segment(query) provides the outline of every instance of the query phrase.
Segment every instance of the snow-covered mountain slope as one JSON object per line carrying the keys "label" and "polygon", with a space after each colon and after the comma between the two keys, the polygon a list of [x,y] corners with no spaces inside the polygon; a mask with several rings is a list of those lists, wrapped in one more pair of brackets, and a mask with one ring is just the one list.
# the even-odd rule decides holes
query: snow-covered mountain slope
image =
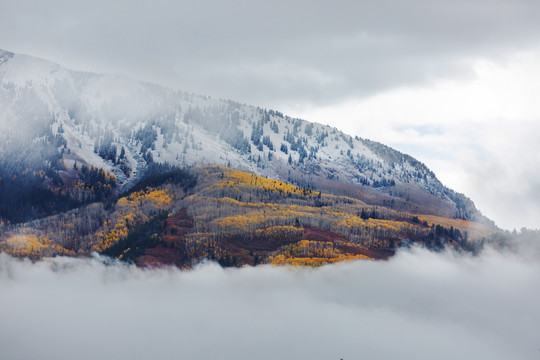
{"label": "snow-covered mountain slope", "polygon": [[474,218],[480,215],[470,200],[445,187],[425,165],[411,157],[378,143],[345,134],[335,128],[288,117],[279,112],[252,106],[169,89],[158,85],[136,81],[124,76],[72,71],[45,60],[0,50],[0,152],[4,158],[3,166],[13,166],[8,160],[16,158],[19,163],[46,161],[45,153],[58,151],[65,165],[88,164],[114,173],[122,186],[127,187],[136,179],[150,162],[165,162],[186,166],[200,164],[219,164],[312,187],[334,184],[347,185],[343,191],[361,192],[388,204],[393,201],[409,202],[407,210],[423,212],[427,201],[433,203],[433,212],[450,217]]}

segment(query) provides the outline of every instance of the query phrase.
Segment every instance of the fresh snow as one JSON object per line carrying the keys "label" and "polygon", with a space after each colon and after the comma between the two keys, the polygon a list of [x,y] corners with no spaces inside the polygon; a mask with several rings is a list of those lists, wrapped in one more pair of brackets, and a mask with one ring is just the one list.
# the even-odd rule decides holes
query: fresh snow
{"label": "fresh snow", "polygon": [[[225,165],[278,179],[278,170],[289,167],[287,161],[290,154],[294,163],[291,167],[305,172],[316,171],[319,176],[334,177],[353,183],[365,182],[372,185],[382,180],[415,185],[445,200],[450,200],[445,188],[423,164],[394,150],[347,135],[334,128],[319,124],[313,124],[312,136],[305,133],[308,122],[283,116],[269,115],[270,122],[263,124],[264,135],[269,136],[274,147],[272,161],[268,161],[269,148],[264,145],[262,153],[251,141],[252,125],[260,120],[265,110],[252,106],[173,90],[157,85],[136,81],[124,76],[72,71],[51,62],[29,56],[16,54],[11,58],[0,51],[0,106],[0,130],[26,121],[16,110],[16,106],[30,90],[45,104],[49,114],[42,114],[44,119],[55,119],[50,125],[54,135],[61,124],[68,149],[79,161],[113,172],[123,186],[136,180],[146,165],[141,149],[142,143],[134,140],[133,133],[151,123],[158,136],[151,151],[154,161],[180,165],[214,164]],[[127,164],[131,169],[130,178],[126,177],[117,165],[101,157],[93,151],[107,132],[111,134],[118,153],[124,146]],[[238,117],[236,126],[250,142],[251,153],[242,153],[224,140],[213,130],[233,116]],[[315,159],[306,158],[304,164],[298,164],[300,156],[299,151],[291,151],[291,144],[283,139],[287,131],[293,132],[295,122],[300,126],[297,138],[305,139],[304,146],[309,155],[311,148],[318,148]],[[209,128],[193,121],[184,122],[191,108],[207,112],[217,108],[220,115]],[[166,134],[174,130],[172,141],[164,146]],[[279,131],[277,135],[270,127],[270,123],[276,121]],[[328,133],[323,142],[317,141],[317,134]],[[280,149],[282,143],[287,144],[288,154],[283,153]],[[172,122],[172,128],[162,129]],[[257,163],[259,155],[263,161]]]}

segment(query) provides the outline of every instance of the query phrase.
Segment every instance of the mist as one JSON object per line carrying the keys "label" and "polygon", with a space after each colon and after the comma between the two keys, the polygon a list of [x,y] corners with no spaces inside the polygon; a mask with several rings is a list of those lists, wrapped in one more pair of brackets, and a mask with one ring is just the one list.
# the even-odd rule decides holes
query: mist
{"label": "mist", "polygon": [[294,104],[333,104],[352,97],[368,97],[380,92],[409,85],[430,83],[431,79],[452,77],[467,78],[471,72],[471,60],[479,57],[500,58],[523,49],[537,48],[540,37],[539,6],[535,1],[490,1],[480,0],[455,2],[415,0],[399,3],[391,1],[275,1],[271,3],[236,1],[208,1],[204,4],[166,1],[114,2],[99,0],[73,2],[64,0],[28,1],[5,1],[0,4],[0,47],[13,51],[53,59],[73,69],[91,69],[101,72],[119,73],[189,91],[234,99],[277,109]]}
{"label": "mist", "polygon": [[359,261],[315,268],[293,268],[266,266],[224,269],[213,263],[203,264],[190,271],[181,271],[175,268],[146,270],[100,258],[84,259],[54,258],[35,263],[18,260],[0,253],[0,354],[3,359],[151,359],[399,359],[529,359],[538,357],[540,346],[538,335],[540,283],[540,262],[534,257],[486,249],[478,258],[450,252],[434,253],[416,248],[400,252],[389,261]]}

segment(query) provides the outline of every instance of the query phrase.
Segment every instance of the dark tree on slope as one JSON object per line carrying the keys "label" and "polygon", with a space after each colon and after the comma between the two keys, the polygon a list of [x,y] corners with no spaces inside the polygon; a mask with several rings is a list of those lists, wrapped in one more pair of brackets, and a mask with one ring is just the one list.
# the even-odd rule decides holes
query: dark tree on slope
{"label": "dark tree on slope", "polygon": [[157,132],[154,128],[152,124],[148,122],[145,127],[140,129],[135,132],[134,136],[135,140],[139,141],[141,144],[141,148],[140,152],[144,154],[149,149],[155,149],[155,142],[157,139]]}
{"label": "dark tree on slope", "polygon": [[279,133],[279,129],[277,124],[274,120],[270,125],[271,130],[275,133]]}
{"label": "dark tree on slope", "polygon": [[304,131],[307,136],[311,137],[313,135],[313,131],[314,125],[313,123],[310,123],[305,126],[305,131]]}
{"label": "dark tree on slope", "polygon": [[245,137],[243,132],[239,129],[235,127],[231,127],[222,133],[221,138],[229,144],[241,152],[241,153],[246,154],[251,153],[251,146],[249,140]]}
{"label": "dark tree on slope", "polygon": [[260,143],[262,137],[264,133],[263,127],[264,123],[262,119],[257,122],[253,122],[252,129],[251,140],[256,147],[258,147]]}
{"label": "dark tree on slope", "polygon": [[267,135],[263,137],[263,144],[267,146],[270,150],[274,150],[274,146],[269,136]]}

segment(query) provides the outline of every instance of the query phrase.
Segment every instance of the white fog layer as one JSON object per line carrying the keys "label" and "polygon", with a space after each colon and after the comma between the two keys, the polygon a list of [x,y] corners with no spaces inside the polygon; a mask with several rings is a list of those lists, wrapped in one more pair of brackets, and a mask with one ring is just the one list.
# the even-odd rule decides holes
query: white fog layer
{"label": "white fog layer", "polygon": [[214,264],[205,264],[191,271],[181,271],[176,269],[146,270],[120,264],[107,266],[99,259],[82,260],[57,258],[33,264],[0,254],[0,346],[2,359],[338,359],[534,359],[539,357],[540,341],[537,328],[540,321],[540,263],[527,257],[488,250],[476,258],[450,253],[434,253],[416,249],[401,252],[389,261],[358,261],[313,269],[264,266],[238,269],[223,269]]}

